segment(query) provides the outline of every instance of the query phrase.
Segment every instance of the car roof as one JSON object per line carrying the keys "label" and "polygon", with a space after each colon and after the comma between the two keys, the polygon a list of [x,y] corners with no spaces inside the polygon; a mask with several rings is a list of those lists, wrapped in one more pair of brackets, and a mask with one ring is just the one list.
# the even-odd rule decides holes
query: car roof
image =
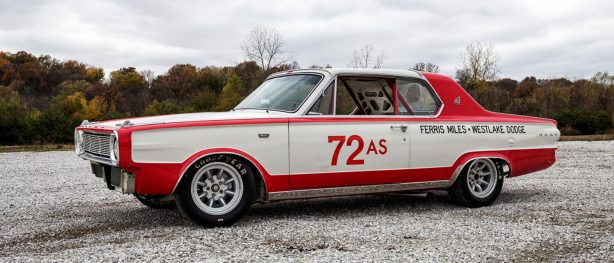
{"label": "car roof", "polygon": [[418,71],[412,70],[386,69],[380,69],[358,68],[316,68],[314,69],[309,69],[289,70],[275,73],[270,76],[271,77],[288,74],[299,73],[327,73],[333,75],[343,74],[352,75],[364,75],[385,76],[406,77],[410,77],[424,79],[426,78]]}

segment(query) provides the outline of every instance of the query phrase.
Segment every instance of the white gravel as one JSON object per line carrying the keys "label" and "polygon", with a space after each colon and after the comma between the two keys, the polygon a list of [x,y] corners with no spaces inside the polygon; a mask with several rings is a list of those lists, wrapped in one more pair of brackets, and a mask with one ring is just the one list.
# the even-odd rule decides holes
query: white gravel
{"label": "white gravel", "polygon": [[438,192],[432,197],[388,195],[374,195],[256,204],[238,224],[229,228],[205,229],[183,220],[175,210],[154,210],[141,205],[134,197],[107,190],[103,182],[90,173],[88,162],[77,158],[73,152],[8,153],[0,155],[0,261],[36,262],[43,261],[198,261],[384,261],[527,261],[614,261],[614,141],[604,142],[559,142],[558,163],[548,170],[506,181],[502,194],[493,206],[477,209],[462,208],[452,203],[444,192]]}

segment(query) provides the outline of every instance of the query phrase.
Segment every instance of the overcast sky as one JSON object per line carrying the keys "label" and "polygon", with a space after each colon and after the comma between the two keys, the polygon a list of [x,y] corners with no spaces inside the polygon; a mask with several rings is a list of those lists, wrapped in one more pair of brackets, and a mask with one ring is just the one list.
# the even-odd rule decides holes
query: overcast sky
{"label": "overcast sky", "polygon": [[398,0],[376,1],[174,1],[80,1],[58,0],[52,1],[0,0],[0,50],[11,52],[23,50],[37,55],[46,54],[62,59],[75,59],[88,64],[103,67],[106,72],[125,66],[133,66],[140,70],[149,69],[158,74],[164,73],[170,66],[181,63],[190,63],[198,66],[215,65],[220,66],[233,65],[242,60],[241,43],[253,26],[271,26],[279,30],[301,66],[330,64],[336,67],[347,67],[353,50],[370,43],[377,52],[385,52],[384,68],[406,69],[421,61],[438,64],[443,74],[452,75],[459,66],[459,57],[468,43],[478,41],[493,43],[500,58],[501,77],[523,78],[524,76],[586,78],[599,71],[614,72],[614,1],[562,1],[406,1]]}

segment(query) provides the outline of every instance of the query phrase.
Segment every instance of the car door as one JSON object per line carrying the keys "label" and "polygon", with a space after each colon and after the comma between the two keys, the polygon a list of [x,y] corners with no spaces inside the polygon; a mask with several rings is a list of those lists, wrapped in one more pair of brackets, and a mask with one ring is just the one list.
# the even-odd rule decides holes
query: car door
{"label": "car door", "polygon": [[[437,181],[449,179],[450,173],[447,168],[454,160],[459,155],[450,149],[466,143],[462,137],[451,137],[443,122],[439,121],[438,114],[443,106],[442,102],[430,85],[425,81],[421,79],[411,78],[401,78],[396,80],[396,85],[398,93],[398,99],[399,115],[407,117],[408,130],[408,134],[411,146],[409,160],[411,182]],[[465,131],[463,126],[457,130],[459,134]]]}
{"label": "car door", "polygon": [[289,125],[290,189],[307,189],[405,182],[408,178],[409,156],[409,141],[406,121],[398,116],[394,106],[393,81],[380,78],[360,77],[338,77],[316,96],[321,96],[314,104],[308,114],[300,118],[291,118]]}

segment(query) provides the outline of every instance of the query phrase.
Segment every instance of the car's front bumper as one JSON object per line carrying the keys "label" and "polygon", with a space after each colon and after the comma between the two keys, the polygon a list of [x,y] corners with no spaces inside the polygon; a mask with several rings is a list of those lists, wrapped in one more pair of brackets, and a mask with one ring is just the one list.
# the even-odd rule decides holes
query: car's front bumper
{"label": "car's front bumper", "polygon": [[97,177],[102,178],[106,183],[109,189],[118,191],[125,194],[133,194],[135,191],[135,174],[126,172],[121,169],[121,168],[104,164],[99,163],[92,161],[91,164],[92,173]]}

